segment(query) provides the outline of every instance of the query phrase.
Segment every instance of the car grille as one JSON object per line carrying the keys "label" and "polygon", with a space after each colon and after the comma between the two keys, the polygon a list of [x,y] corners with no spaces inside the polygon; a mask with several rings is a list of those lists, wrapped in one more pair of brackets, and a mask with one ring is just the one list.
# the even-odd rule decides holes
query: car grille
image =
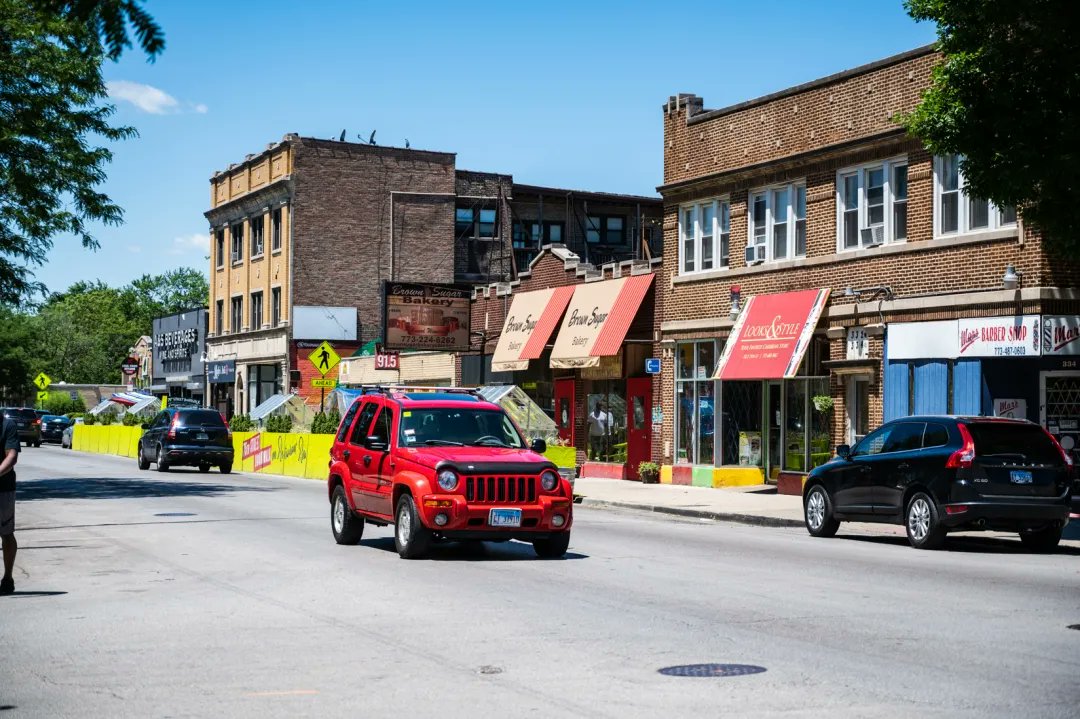
{"label": "car grille", "polygon": [[477,503],[530,503],[536,501],[537,493],[537,479],[533,477],[477,476],[465,477],[465,492],[467,501]]}

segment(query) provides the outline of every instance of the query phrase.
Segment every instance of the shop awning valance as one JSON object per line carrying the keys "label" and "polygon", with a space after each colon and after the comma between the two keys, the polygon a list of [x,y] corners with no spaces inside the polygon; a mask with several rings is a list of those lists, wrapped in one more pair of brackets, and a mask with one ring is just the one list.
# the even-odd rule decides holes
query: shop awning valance
{"label": "shop awning valance", "polygon": [[615,355],[619,352],[628,330],[653,280],[653,273],[577,285],[565,313],[551,356],[551,368],[577,368],[598,366],[602,357]]}
{"label": "shop awning valance", "polygon": [[829,296],[829,289],[811,289],[800,291],[751,297],[735,323],[718,364],[714,379],[727,380],[755,380],[789,378],[795,376]]}
{"label": "shop awning valance", "polygon": [[518,371],[527,369],[529,360],[539,358],[546,344],[574,293],[574,286],[565,286],[520,293],[513,297],[492,360],[492,372]]}

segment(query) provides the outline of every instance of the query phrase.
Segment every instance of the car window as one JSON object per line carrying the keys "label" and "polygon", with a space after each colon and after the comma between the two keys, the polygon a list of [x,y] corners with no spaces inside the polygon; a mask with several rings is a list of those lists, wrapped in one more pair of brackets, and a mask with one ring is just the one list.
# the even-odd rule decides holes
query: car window
{"label": "car window", "polygon": [[921,449],[925,424],[918,422],[903,422],[896,425],[885,442],[881,451],[883,453],[900,452]]}
{"label": "car window", "polygon": [[219,413],[215,410],[194,410],[179,412],[178,414],[180,418],[179,424],[182,426],[199,426],[224,427],[224,421]]}
{"label": "car window", "polygon": [[31,409],[24,409],[12,408],[4,410],[4,415],[10,418],[33,419],[37,419],[38,417],[35,411]]}
{"label": "car window", "polygon": [[152,425],[155,428],[159,427],[163,427],[168,424],[170,415],[166,412],[160,412],[155,419]]}
{"label": "car window", "polygon": [[392,409],[388,406],[383,408],[377,419],[371,431],[371,436],[376,437],[378,441],[389,445],[392,432],[393,420],[394,415]]}
{"label": "car window", "polygon": [[888,425],[878,429],[865,437],[856,446],[852,453],[852,456],[860,456],[875,455],[881,453],[885,444],[895,425]]}
{"label": "car window", "polygon": [[343,442],[348,434],[352,421],[359,410],[362,403],[357,399],[348,409],[341,423],[336,439],[337,442]]}
{"label": "car window", "polygon": [[352,430],[350,438],[350,444],[359,446],[363,446],[374,418],[379,406],[375,401],[368,401],[364,405]]}
{"label": "car window", "polygon": [[504,412],[492,409],[440,407],[425,407],[403,411],[399,429],[401,445],[408,446],[434,444],[508,446],[518,448],[525,445],[517,430]]}
{"label": "car window", "polygon": [[929,448],[947,445],[949,441],[949,433],[947,428],[943,425],[935,423],[927,423],[923,439],[923,448]]}
{"label": "car window", "polygon": [[1047,464],[1062,464],[1064,460],[1057,448],[1041,427],[1035,425],[1007,422],[973,422],[966,425],[975,443],[976,456],[980,459],[998,458],[1004,460],[1019,460]]}

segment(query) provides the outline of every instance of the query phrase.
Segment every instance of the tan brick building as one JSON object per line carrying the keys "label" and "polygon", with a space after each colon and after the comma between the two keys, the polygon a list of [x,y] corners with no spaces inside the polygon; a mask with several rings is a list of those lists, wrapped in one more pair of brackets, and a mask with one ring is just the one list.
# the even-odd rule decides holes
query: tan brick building
{"label": "tan brick building", "polygon": [[[1054,343],[1080,328],[1077,264],[1053,257],[1013,210],[965,196],[957,158],[933,157],[894,122],[895,115],[913,109],[940,57],[928,46],[720,110],[706,110],[697,95],[672,96],[664,106],[664,263],[658,279],[662,373],[657,392],[664,419],[656,450],[668,482],[715,485],[797,476],[830,457],[832,446],[860,438],[885,419],[917,413],[993,413],[997,400],[1022,400],[1027,417],[1068,435],[1080,419],[1079,343]],[[795,318],[776,312],[765,330],[744,316],[735,341],[731,330],[750,297],[763,312],[776,295],[803,290],[829,290],[816,323],[812,311]],[[747,353],[744,333],[761,332],[763,337],[798,318],[789,346],[772,341],[761,354]],[[795,360],[788,369],[765,367],[785,351]],[[716,380],[718,363],[727,374],[740,379]]]}

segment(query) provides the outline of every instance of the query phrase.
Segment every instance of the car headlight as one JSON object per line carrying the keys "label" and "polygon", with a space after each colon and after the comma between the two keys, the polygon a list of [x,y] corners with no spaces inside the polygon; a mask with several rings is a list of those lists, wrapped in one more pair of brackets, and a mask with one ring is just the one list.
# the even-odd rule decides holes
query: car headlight
{"label": "car headlight", "polygon": [[541,475],[541,486],[544,491],[553,491],[558,486],[560,478],[559,474],[551,470],[545,470]]}
{"label": "car headlight", "polygon": [[439,472],[437,478],[438,483],[441,489],[445,491],[452,491],[457,487],[458,481],[458,476],[453,470],[446,469]]}

